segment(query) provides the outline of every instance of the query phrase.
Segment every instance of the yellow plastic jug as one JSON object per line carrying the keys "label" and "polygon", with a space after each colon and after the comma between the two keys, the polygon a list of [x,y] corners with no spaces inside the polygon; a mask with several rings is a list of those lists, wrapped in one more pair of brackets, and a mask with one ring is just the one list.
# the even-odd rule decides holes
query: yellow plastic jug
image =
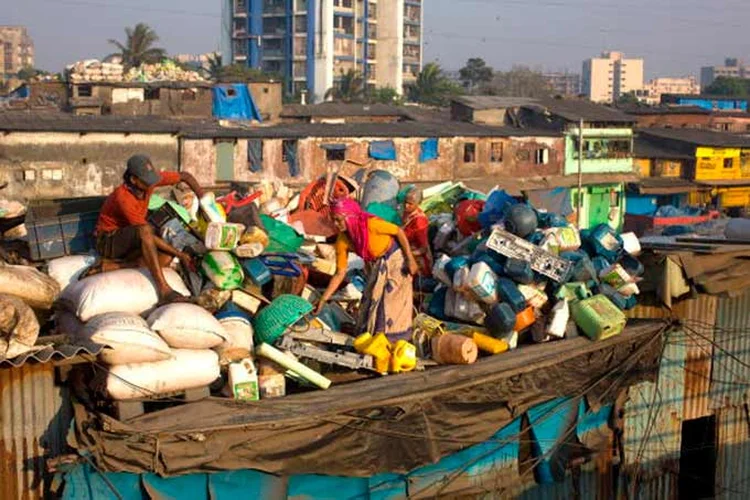
{"label": "yellow plastic jug", "polygon": [[373,356],[375,363],[375,368],[379,373],[384,374],[388,373],[391,356],[391,344],[386,335],[382,333],[378,334],[373,337],[370,333],[364,333],[355,338],[353,345],[356,351],[362,354],[367,354]]}
{"label": "yellow plastic jug", "polygon": [[417,362],[416,347],[412,344],[405,340],[398,340],[393,347],[390,362],[390,373],[400,373],[414,370]]}

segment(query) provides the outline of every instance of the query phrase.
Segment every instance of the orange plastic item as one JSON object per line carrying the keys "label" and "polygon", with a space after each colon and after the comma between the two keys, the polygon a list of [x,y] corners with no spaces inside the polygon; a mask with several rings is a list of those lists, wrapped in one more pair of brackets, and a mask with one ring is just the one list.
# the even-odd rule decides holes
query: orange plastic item
{"label": "orange plastic item", "polygon": [[534,324],[535,320],[535,316],[533,307],[528,307],[517,314],[516,323],[514,327],[514,331],[521,333],[520,332],[530,327]]}

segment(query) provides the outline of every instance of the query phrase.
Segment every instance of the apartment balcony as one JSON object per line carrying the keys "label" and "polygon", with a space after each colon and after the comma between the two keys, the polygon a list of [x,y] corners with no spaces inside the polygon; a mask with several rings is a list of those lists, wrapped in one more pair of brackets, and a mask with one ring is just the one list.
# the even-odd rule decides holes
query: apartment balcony
{"label": "apartment balcony", "polygon": [[247,3],[244,1],[234,1],[233,16],[236,17],[247,17],[248,12]]}
{"label": "apartment balcony", "polygon": [[263,59],[285,59],[285,54],[283,49],[263,49]]}
{"label": "apartment balcony", "polygon": [[421,7],[422,5],[422,1],[420,0],[404,0],[404,4],[408,6],[417,6]]}

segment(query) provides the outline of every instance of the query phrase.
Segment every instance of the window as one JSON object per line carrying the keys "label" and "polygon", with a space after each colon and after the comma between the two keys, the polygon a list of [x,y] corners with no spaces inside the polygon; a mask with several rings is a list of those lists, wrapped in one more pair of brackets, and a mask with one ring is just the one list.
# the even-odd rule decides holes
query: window
{"label": "window", "polygon": [[78,97],[91,97],[92,95],[92,86],[90,85],[81,85],[77,86],[77,93]]}
{"label": "window", "polygon": [[734,164],[734,159],[732,158],[725,158],[723,161],[723,166],[725,169],[729,169],[733,168]]}
{"label": "window", "polygon": [[615,208],[620,206],[620,193],[617,191],[614,190],[610,191],[610,207],[614,207]]}
{"label": "window", "polygon": [[305,15],[299,15],[301,16],[296,16],[295,21],[295,33],[306,33],[307,31],[307,16]]}
{"label": "window", "polygon": [[476,163],[476,143],[464,143],[464,148],[463,163]]}
{"label": "window", "polygon": [[346,149],[342,148],[334,148],[330,149],[326,149],[326,161],[344,161],[346,158]]}
{"label": "window", "polygon": [[289,152],[296,148],[296,140],[282,140],[282,162],[289,162]]}
{"label": "window", "polygon": [[531,158],[531,154],[529,150],[520,150],[516,152],[516,160],[519,162],[529,162]]}
{"label": "window", "polygon": [[147,100],[159,100],[160,98],[160,89],[158,88],[147,88],[144,92],[144,99]]}
{"label": "window", "polygon": [[503,158],[503,142],[492,142],[490,146],[490,162],[495,163],[502,162]]}
{"label": "window", "polygon": [[549,160],[549,150],[546,148],[535,149],[535,164],[540,165],[544,165],[548,164]]}
{"label": "window", "polygon": [[248,169],[252,172],[259,172],[262,170],[263,156],[263,141],[259,139],[249,139],[247,146],[248,147],[247,154]]}

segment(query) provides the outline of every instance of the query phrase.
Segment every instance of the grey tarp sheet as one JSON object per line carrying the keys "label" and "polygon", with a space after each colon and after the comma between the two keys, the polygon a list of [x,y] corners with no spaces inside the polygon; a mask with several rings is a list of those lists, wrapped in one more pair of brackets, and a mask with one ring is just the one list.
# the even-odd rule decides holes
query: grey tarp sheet
{"label": "grey tarp sheet", "polygon": [[533,405],[556,397],[585,395],[593,404],[613,401],[623,387],[655,377],[666,324],[654,321],[632,322],[622,335],[595,343],[583,337],[528,347],[513,352],[486,358],[467,366],[446,366],[422,372],[390,376],[337,386],[330,389],[252,403],[240,403],[226,399],[212,398],[147,414],[124,423],[76,404],[76,429],[74,441],[79,451],[90,450],[99,467],[106,471],[147,472],[169,475],[224,470],[255,469],[278,474],[317,473],[330,475],[367,476],[382,472],[406,472],[485,440]]}

